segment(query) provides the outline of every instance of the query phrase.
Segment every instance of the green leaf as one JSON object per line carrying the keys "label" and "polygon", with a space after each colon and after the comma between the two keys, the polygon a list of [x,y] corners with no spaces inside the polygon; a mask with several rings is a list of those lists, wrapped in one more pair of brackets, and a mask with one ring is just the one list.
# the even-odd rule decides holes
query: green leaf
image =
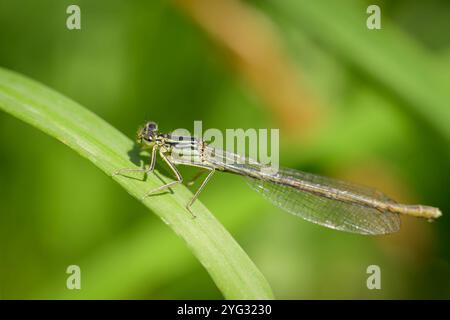
{"label": "green leaf", "polygon": [[[121,168],[134,166],[129,159],[128,152],[134,148],[132,141],[99,117],[68,98],[36,82],[18,74],[4,69],[0,69],[0,108],[54,137],[88,159],[108,175]],[[197,218],[193,219],[185,207],[192,195],[188,189],[181,185],[175,187],[173,193],[166,193],[149,197],[141,202],[154,212],[179,236],[185,240],[189,248],[209,273],[220,290],[227,299],[273,299],[270,287],[261,273],[239,245],[199,200],[194,204],[193,209]],[[120,176],[116,176],[112,178],[134,197],[140,200],[145,192],[162,184],[155,174],[150,174],[146,181]],[[67,197],[69,202],[70,193]]]}

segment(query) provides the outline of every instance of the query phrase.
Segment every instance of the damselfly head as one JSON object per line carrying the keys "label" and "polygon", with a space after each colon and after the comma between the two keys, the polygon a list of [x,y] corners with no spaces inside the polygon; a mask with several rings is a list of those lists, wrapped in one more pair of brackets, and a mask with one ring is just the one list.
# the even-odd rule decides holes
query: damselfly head
{"label": "damselfly head", "polygon": [[150,121],[149,121],[144,126],[139,129],[137,137],[138,142],[140,143],[144,142],[149,143],[155,142],[154,141],[157,136],[158,132],[158,127],[157,123]]}

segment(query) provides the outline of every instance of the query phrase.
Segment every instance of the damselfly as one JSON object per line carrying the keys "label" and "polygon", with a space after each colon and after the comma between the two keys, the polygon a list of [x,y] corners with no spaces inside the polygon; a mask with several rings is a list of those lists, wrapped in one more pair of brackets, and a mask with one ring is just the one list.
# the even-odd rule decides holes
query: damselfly
{"label": "damselfly", "polygon": [[209,146],[206,142],[194,137],[160,133],[157,124],[149,121],[138,133],[138,143],[151,148],[151,160],[148,168],[130,169],[121,169],[114,174],[133,171],[152,172],[155,167],[157,152],[174,173],[176,180],[151,190],[142,198],[183,182],[183,178],[175,165],[186,165],[198,167],[210,171],[185,208],[192,213],[191,206],[212,176],[216,171],[227,172],[244,176],[248,179],[250,186],[260,193],[275,205],[294,215],[301,217],[308,221],[334,229],[361,234],[386,234],[398,231],[400,227],[400,214],[431,219],[437,218],[442,215],[438,208],[421,205],[407,205],[397,203],[379,191],[354,184],[291,169],[281,169],[274,171],[254,160]]}

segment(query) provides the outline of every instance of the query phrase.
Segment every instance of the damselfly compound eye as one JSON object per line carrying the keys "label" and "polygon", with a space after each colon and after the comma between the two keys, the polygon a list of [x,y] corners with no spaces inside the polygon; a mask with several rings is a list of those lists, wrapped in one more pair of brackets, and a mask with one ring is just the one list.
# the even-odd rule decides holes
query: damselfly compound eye
{"label": "damselfly compound eye", "polygon": [[138,142],[142,144],[142,141],[150,142],[154,142],[156,135],[157,137],[158,126],[155,122],[151,122],[151,121],[146,123],[144,127],[141,128],[138,132]]}
{"label": "damselfly compound eye", "polygon": [[146,127],[146,131],[149,133],[153,132],[158,130],[158,126],[157,123],[153,122],[149,121],[151,122],[147,122]]}

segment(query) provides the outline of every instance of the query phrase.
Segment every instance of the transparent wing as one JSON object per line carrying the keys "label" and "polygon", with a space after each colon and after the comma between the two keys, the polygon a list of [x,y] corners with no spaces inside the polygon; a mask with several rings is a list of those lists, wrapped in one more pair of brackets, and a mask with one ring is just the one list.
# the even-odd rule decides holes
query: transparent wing
{"label": "transparent wing", "polygon": [[[376,209],[358,204],[340,201],[324,197],[288,186],[274,183],[269,181],[261,180],[248,177],[249,185],[274,204],[284,210],[294,215],[301,217],[306,220],[330,228],[354,233],[372,235],[393,233],[398,231],[400,227],[400,219],[397,213],[386,212],[382,212]],[[345,182],[316,175],[290,169],[282,169],[276,174],[293,179],[298,179],[320,185],[328,186],[337,189],[351,192],[372,197],[384,201],[393,201],[379,191]]]}
{"label": "transparent wing", "polygon": [[322,176],[287,168],[281,168],[277,174],[286,177],[293,178],[297,180],[305,181],[320,185],[334,188],[339,190],[343,190],[375,199],[387,202],[396,202],[380,191],[370,187],[360,185],[349,182],[331,178]]}

